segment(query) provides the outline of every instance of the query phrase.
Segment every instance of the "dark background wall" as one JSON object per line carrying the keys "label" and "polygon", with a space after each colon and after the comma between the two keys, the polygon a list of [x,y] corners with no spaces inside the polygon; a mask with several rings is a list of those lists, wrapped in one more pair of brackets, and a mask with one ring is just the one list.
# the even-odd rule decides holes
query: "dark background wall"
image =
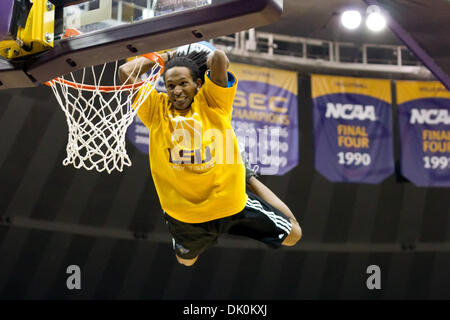
{"label": "dark background wall", "polygon": [[[226,236],[222,238],[217,246],[204,253],[193,267],[187,268],[176,262],[150,173],[147,155],[142,154],[129,142],[127,146],[133,165],[122,173],[99,173],[62,166],[67,136],[66,121],[49,87],[0,91],[0,299],[409,299],[450,299],[450,189],[415,187],[397,173],[378,185],[331,183],[316,172],[313,164],[312,109],[309,78],[301,75],[299,84],[300,165],[284,176],[261,177],[263,181],[291,207],[303,227],[304,237],[296,247],[271,250],[251,240]],[[66,267],[77,264],[82,270],[82,289],[70,291],[66,287]],[[366,286],[366,268],[373,263],[381,268],[381,290],[368,290]]]}

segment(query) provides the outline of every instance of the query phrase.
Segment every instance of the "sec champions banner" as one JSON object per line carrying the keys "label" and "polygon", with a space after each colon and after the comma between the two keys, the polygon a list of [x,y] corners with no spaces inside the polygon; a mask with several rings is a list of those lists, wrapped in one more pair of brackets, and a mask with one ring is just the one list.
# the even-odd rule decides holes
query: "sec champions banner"
{"label": "sec champions banner", "polygon": [[392,123],[391,100],[391,81],[329,76],[313,75],[312,80],[313,115],[314,119],[315,163],[316,169],[329,180],[335,182],[347,182],[376,184],[384,180],[394,172]]}
{"label": "sec champions banner", "polygon": [[237,92],[233,106],[232,125],[235,130],[241,151],[245,149],[250,164],[259,168],[258,173],[265,175],[282,175],[298,165],[298,101],[298,77],[296,72],[286,71],[269,68],[259,67],[236,63],[232,63],[230,68],[236,75],[238,79]]}
{"label": "sec champions banner", "polygon": [[450,92],[439,82],[427,82],[397,81],[396,86],[401,149],[401,162],[402,174],[414,184],[418,186],[450,187]]}

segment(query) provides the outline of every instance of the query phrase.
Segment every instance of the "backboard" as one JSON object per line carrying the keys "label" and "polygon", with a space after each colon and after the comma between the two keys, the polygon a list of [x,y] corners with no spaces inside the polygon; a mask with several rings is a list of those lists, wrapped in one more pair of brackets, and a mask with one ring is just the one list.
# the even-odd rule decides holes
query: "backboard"
{"label": "backboard", "polygon": [[[283,0],[116,0],[49,0],[54,6],[54,21],[53,48],[41,53],[19,59],[8,60],[0,59],[0,89],[19,87],[30,87],[84,67],[119,60],[149,52],[162,50],[213,38],[272,23],[278,20],[282,12]],[[71,28],[79,30],[82,34],[66,38],[62,37],[66,30]]]}
{"label": "backboard", "polygon": [[181,12],[206,6],[211,6],[213,0],[186,0],[182,1],[178,0],[94,0],[81,2],[77,1],[73,4],[68,5],[66,1],[53,0],[54,3],[66,3],[62,8],[61,17],[58,17],[58,27],[55,31],[55,39],[59,39],[61,34],[63,34],[65,29],[74,28],[84,33],[104,30],[115,26],[119,26],[153,18],[177,12]]}

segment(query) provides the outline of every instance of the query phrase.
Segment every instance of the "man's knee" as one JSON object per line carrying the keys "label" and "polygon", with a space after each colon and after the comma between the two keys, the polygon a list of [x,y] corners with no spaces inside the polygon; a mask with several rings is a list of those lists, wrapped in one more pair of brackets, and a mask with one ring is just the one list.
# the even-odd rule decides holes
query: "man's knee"
{"label": "man's knee", "polygon": [[293,221],[291,230],[289,234],[282,243],[282,245],[287,246],[293,246],[300,240],[302,236],[302,232],[301,228],[297,222],[294,222]]}
{"label": "man's knee", "polygon": [[198,257],[198,256],[192,259],[185,259],[181,258],[176,255],[177,260],[179,263],[189,267],[190,266],[191,266],[197,261]]}

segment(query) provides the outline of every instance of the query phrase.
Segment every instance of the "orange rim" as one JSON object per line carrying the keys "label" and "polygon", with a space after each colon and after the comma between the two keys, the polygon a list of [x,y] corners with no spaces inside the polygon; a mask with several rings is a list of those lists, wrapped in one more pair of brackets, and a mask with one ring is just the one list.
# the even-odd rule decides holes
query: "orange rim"
{"label": "orange rim", "polygon": [[142,56],[147,58],[148,59],[156,62],[160,65],[163,70],[165,66],[165,63],[161,56],[157,53],[155,52],[151,52],[149,53],[143,54]]}
{"label": "orange rim", "polygon": [[[57,77],[44,83],[48,86],[51,86],[57,82],[71,87],[77,89],[81,89],[85,91],[97,91],[106,92],[128,90],[138,88],[150,80],[152,81],[156,79],[156,74],[148,79],[137,83],[125,85],[115,86],[101,86],[89,85],[78,83],[64,79],[60,77]],[[159,74],[161,74],[164,69],[164,61],[160,55],[154,52],[141,55],[147,58],[158,63],[160,67]]]}
{"label": "orange rim", "polygon": [[[99,86],[82,84],[63,79],[63,78],[58,77],[45,83],[47,86],[51,86],[55,83],[60,83],[71,87],[77,89],[81,89],[85,91],[99,91],[106,92],[117,91],[128,90],[138,88],[149,80],[146,80],[133,84],[117,86]],[[157,76],[154,76],[149,79],[152,80]]]}

